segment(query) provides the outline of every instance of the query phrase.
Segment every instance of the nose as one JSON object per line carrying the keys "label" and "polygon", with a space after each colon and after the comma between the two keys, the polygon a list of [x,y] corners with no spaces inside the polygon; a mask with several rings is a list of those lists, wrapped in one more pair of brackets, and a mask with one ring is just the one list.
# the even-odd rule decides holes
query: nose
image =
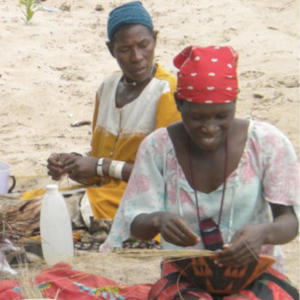
{"label": "nose", "polygon": [[211,136],[215,134],[218,130],[218,127],[217,123],[212,120],[208,121],[206,121],[202,126],[201,128],[202,132],[206,134]]}
{"label": "nose", "polygon": [[131,61],[134,62],[140,62],[138,61],[142,60],[142,55],[141,51],[137,48],[135,48],[132,50],[131,57]]}

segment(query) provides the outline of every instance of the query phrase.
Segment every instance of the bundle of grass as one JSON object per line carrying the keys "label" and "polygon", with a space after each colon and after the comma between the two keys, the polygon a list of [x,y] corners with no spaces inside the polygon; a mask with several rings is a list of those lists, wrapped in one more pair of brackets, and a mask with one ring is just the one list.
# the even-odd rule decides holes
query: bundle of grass
{"label": "bundle of grass", "polygon": [[170,250],[150,249],[117,249],[108,254],[109,255],[116,255],[128,258],[155,258],[168,259],[169,261],[173,261],[191,258],[198,257],[202,257],[213,256],[215,252],[208,250],[191,249],[181,250]]}
{"label": "bundle of grass", "polygon": [[35,272],[29,269],[27,264],[23,266],[21,265],[20,264],[18,274],[16,277],[20,285],[20,287],[22,294],[25,298],[26,299],[31,299],[35,298],[42,299],[43,297],[37,286],[34,281],[35,276],[36,276]]}

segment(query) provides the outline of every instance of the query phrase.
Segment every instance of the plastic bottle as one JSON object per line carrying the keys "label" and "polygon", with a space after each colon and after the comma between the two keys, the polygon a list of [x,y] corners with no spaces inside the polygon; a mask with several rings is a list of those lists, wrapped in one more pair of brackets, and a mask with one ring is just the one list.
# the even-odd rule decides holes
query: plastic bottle
{"label": "plastic bottle", "polygon": [[74,255],[73,239],[71,221],[64,198],[60,193],[56,184],[52,184],[46,186],[46,192],[43,198],[41,207],[40,226],[42,250],[44,259],[48,265],[52,265],[62,261],[69,261]]}

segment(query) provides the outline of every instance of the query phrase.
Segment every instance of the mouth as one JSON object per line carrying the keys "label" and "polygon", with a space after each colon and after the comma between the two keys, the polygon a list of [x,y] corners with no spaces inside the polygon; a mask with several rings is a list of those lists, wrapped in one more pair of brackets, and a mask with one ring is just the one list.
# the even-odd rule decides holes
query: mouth
{"label": "mouth", "polygon": [[213,148],[217,147],[220,141],[220,136],[221,135],[217,134],[212,136],[207,136],[203,135],[199,136],[198,139],[199,144],[200,144],[205,148],[210,149],[208,148]]}
{"label": "mouth", "polygon": [[135,69],[130,72],[133,77],[139,77],[143,75],[147,72],[147,68],[146,67],[142,67],[142,68]]}

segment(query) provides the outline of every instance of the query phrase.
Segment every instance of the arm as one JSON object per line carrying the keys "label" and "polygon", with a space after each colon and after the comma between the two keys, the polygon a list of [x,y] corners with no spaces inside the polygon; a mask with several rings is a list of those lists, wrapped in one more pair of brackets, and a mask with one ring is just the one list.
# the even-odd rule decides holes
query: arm
{"label": "arm", "polygon": [[275,220],[267,226],[265,235],[264,244],[274,244],[272,245],[280,244],[284,244],[289,242],[297,236],[298,232],[298,220],[295,214],[293,207],[289,206],[285,206],[276,204],[271,204],[272,213]]}
{"label": "arm", "polygon": [[293,209],[294,207],[275,204],[271,204],[273,216],[273,222],[253,225],[249,225],[236,232],[229,247],[228,245],[225,250],[218,254],[218,262],[222,265],[236,265],[238,266],[247,264],[256,259],[260,252],[262,245],[268,244],[272,244],[274,245],[287,243],[296,237],[298,230],[298,221]]}
{"label": "arm", "polygon": [[[52,177],[53,180],[59,180],[63,175],[68,174],[72,180],[85,184],[90,184],[95,183],[99,181],[99,177],[97,173],[97,166],[98,158],[94,157],[86,156],[82,156],[77,154],[71,153],[54,153],[49,157],[47,166],[48,170],[48,174]],[[122,180],[128,181],[134,164],[131,164],[126,162],[123,167],[121,172]],[[113,176],[115,175],[110,172],[110,167],[112,160],[105,158],[103,161],[103,176],[121,179]]]}
{"label": "arm", "polygon": [[[164,191],[165,187],[163,181],[163,171],[164,159],[163,150],[165,143],[162,143],[161,132],[155,132],[147,136],[142,142],[138,150],[134,166],[127,187],[123,196],[108,237],[101,249],[111,249],[115,247],[121,247],[124,240],[128,239],[131,235],[131,225],[135,218],[140,215],[149,215],[163,211],[164,207]],[[152,232],[145,239],[151,239],[157,230],[154,228]],[[150,225],[152,222],[150,219],[149,221]]]}
{"label": "arm", "polygon": [[[80,183],[88,185],[95,184],[99,183],[99,177],[97,173],[97,165],[99,157],[95,157],[96,155],[91,156],[92,154],[87,156],[83,156],[79,154],[71,153],[54,153],[49,157],[48,162],[48,174],[55,180],[59,180],[64,174],[68,174],[71,179]],[[115,176],[114,172],[110,168],[112,160],[105,157],[102,164],[102,170],[101,175],[107,177],[115,178],[125,180],[123,181],[128,181],[132,170],[133,164],[125,162],[124,166],[122,167],[121,174],[121,178]],[[98,113],[100,105],[100,96],[103,85],[99,89],[96,94],[95,105],[94,110],[92,126],[92,132],[96,128]],[[93,150],[93,140],[91,144]]]}
{"label": "arm", "polygon": [[269,244],[273,245],[286,243],[290,241],[297,235],[298,227],[298,221],[293,209],[293,205],[299,200],[299,167],[293,147],[289,140],[278,129],[271,125],[263,123],[257,123],[254,142],[261,151],[255,153],[262,176],[261,180],[262,186],[262,198],[269,203],[272,211],[273,220],[262,224],[254,224],[246,226],[237,231],[232,240],[230,246],[219,255],[219,261],[223,264],[245,264],[253,260],[260,252],[262,245]]}

